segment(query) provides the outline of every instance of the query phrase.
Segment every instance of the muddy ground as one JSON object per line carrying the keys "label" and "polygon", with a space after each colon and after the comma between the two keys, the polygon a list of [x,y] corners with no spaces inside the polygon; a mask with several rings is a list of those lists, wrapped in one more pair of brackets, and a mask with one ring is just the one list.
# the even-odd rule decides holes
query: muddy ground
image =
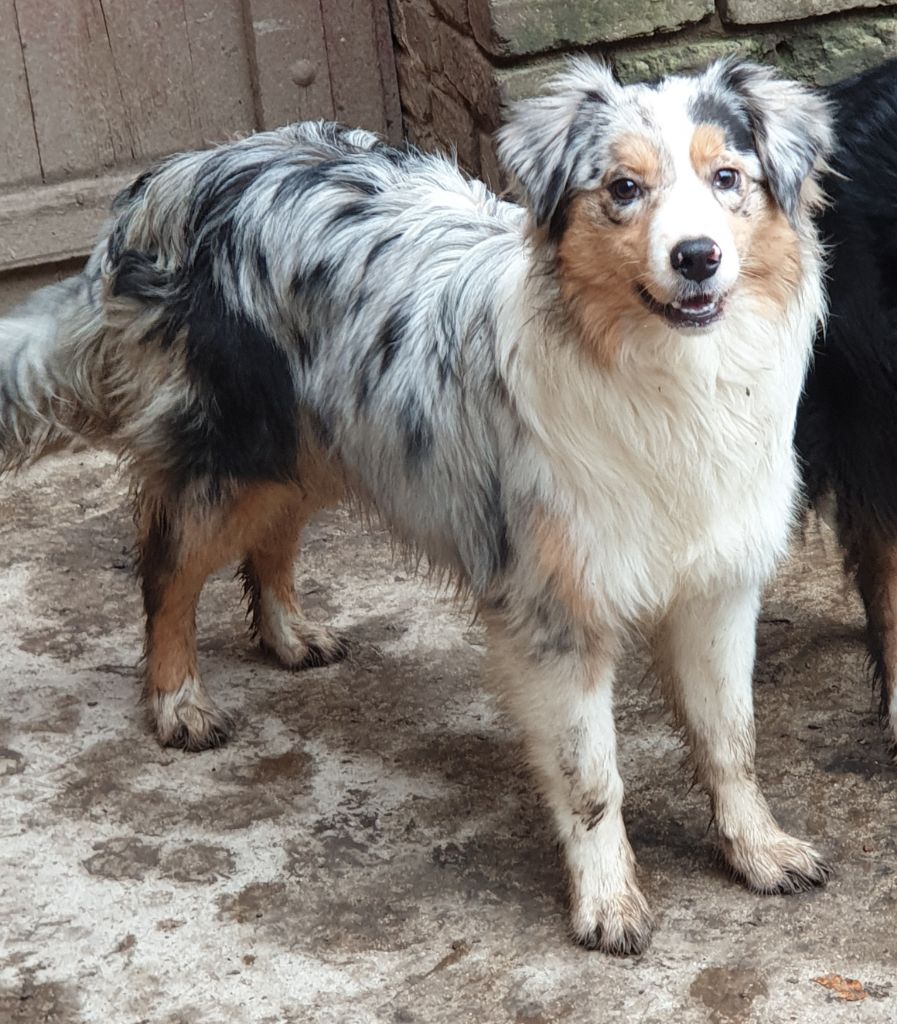
{"label": "muddy ground", "polygon": [[195,756],[157,747],[138,704],[142,610],[130,563],[131,528],[125,483],[104,456],[72,456],[2,483],[0,501],[0,1024],[291,1022],[472,1022],[476,1024],[637,1021],[645,1024],[897,1021],[897,773],[887,758],[865,673],[859,604],[843,589],[831,543],[815,532],[797,553],[768,597],[761,625],[757,689],[760,777],[784,827],[814,840],[831,856],[838,873],[826,891],[791,898],[751,896],[714,863],[707,805],[680,770],[681,753],[638,653],[628,658],[618,690],[627,823],[658,926],[648,954],[617,962],[572,946],[566,935],[561,872],[548,821],[520,764],[517,737],[481,682],[482,636],[449,601],[392,559],[386,539],[335,513],[314,528],[296,573],[311,615],[345,629],[353,639],[353,658],[338,666],[291,675],[268,661],[247,640],[237,584],[225,572],[208,586],[201,608],[201,660],[211,692],[238,718],[238,733],[228,748]]}

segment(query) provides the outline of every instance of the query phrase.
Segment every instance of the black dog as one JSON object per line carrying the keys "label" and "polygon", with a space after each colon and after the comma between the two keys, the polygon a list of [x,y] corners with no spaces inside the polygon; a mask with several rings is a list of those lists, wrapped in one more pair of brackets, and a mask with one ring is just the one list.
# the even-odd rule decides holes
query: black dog
{"label": "black dog", "polygon": [[897,59],[834,85],[829,92],[836,110],[838,147],[825,188],[832,202],[822,218],[821,233],[831,247],[829,279],[830,316],[826,333],[817,339],[814,361],[798,416],[796,442],[802,460],[808,496],[819,511],[832,510],[847,572],[855,579],[866,610],[869,652],[875,676],[881,687],[881,713],[889,728],[891,741],[897,744]]}

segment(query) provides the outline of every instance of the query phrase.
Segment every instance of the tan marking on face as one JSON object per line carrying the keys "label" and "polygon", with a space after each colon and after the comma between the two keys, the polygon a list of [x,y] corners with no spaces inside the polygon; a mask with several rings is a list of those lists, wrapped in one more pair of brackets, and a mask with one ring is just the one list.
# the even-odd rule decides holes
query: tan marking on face
{"label": "tan marking on face", "polygon": [[718,126],[710,124],[700,124],[695,131],[690,146],[690,159],[697,175],[703,180],[709,180],[712,171],[718,168],[719,162],[727,151],[726,140],[724,133]]}
{"label": "tan marking on face", "polygon": [[[741,273],[736,288],[760,300],[775,316],[787,303],[800,283],[801,267],[798,238],[784,214],[758,185],[748,185],[748,192],[727,215],[741,263]],[[729,153],[723,131],[717,125],[703,124],[696,129],[690,148],[691,163],[702,180],[708,180],[714,171],[725,164],[741,172],[743,184],[749,181],[738,157]]]}
{"label": "tan marking on face", "polygon": [[757,189],[741,211],[730,214],[730,222],[741,260],[742,268],[738,287],[759,302],[774,316],[783,310],[796,291],[801,281],[802,269],[798,237],[783,211],[763,192]]}
{"label": "tan marking on face", "polygon": [[642,210],[623,224],[609,223],[603,209],[603,197],[596,192],[582,194],[574,199],[569,210],[566,230],[559,246],[559,275],[562,294],[579,327],[584,344],[601,366],[612,364],[621,340],[622,320],[628,316],[651,317],[636,293],[637,284],[648,265],[649,247],[650,210]]}
{"label": "tan marking on face", "polygon": [[655,188],[661,183],[663,163],[662,157],[650,140],[641,134],[632,133],[620,137],[610,148],[611,157],[614,161],[650,188]]}

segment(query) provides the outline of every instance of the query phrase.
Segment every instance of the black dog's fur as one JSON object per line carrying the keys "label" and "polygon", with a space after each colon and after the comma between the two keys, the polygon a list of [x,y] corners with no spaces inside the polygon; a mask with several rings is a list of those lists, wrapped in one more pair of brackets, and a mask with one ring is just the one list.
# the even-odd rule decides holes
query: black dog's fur
{"label": "black dog's fur", "polygon": [[839,83],[829,90],[836,111],[838,147],[825,188],[832,202],[822,218],[822,236],[830,246],[829,292],[830,316],[826,332],[819,337],[798,418],[796,438],[809,499],[822,511],[834,500],[835,523],[847,570],[856,582],[867,613],[869,652],[876,680],[881,685],[881,712],[890,726],[892,742],[897,740],[897,59]]}

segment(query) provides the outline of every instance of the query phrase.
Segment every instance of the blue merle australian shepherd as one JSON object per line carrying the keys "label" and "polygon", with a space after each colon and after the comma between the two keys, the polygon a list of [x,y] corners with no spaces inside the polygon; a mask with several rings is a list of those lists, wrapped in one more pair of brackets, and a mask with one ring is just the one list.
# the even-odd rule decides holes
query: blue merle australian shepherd
{"label": "blue merle australian shepherd", "polygon": [[881,713],[897,751],[897,60],[835,85],[830,92],[837,118],[839,146],[831,161],[834,172],[824,183],[831,201],[821,219],[821,231],[831,251],[828,281],[830,316],[826,331],[818,336],[815,357],[799,413],[796,437],[810,499],[834,525],[845,555],[845,567],[855,580],[866,608],[869,652],[881,694]]}
{"label": "blue merle australian shepherd", "polygon": [[792,892],[824,882],[829,871],[813,847],[779,829],[755,780],[751,678],[760,591],[787,545],[798,478],[791,443],[799,391],[824,304],[819,249],[812,216],[831,135],[826,101],[761,67],[724,60],[697,75],[624,88],[602,65],[580,59],[542,96],[513,106],[499,138],[501,160],[520,186],[522,206],[502,201],[443,158],[389,148],[367,133],[307,123],[164,161],[117,199],[113,220],[81,276],[40,292],[0,326],[0,445],[8,468],[77,442],[102,444],[121,454],[136,481],[139,560],[147,620],[146,697],[159,741],[196,750],[222,742],[230,722],[205,691],[197,669],[194,611],[204,580],[224,562],[240,562],[258,637],[289,669],[326,663],[344,655],[343,639],[302,616],[292,571],[302,529],[318,509],[349,496],[382,517],[400,542],[458,580],[489,629],[495,678],[521,728],[562,841],[570,874],[572,929],[581,943],[621,955],[645,948],[652,925],[623,823],[613,715],[613,678],[625,638],[634,628],[656,636],[656,660],[699,781],[709,792],[723,854],[734,872],[758,893]]}

